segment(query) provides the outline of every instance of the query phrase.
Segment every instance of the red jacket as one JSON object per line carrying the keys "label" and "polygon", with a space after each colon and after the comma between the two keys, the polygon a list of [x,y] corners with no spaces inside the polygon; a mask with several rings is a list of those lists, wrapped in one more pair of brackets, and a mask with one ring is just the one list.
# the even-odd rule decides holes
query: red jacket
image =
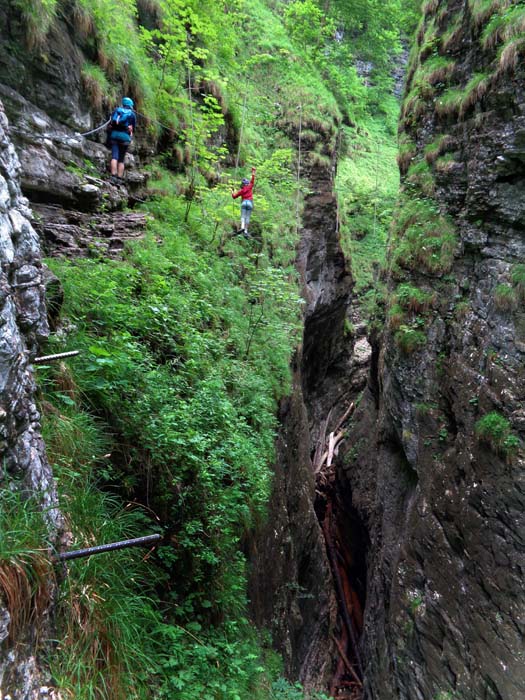
{"label": "red jacket", "polygon": [[247,200],[253,200],[253,190],[255,179],[255,175],[253,172],[250,183],[241,187],[241,189],[237,192],[231,194],[234,199],[240,196],[242,197],[242,201]]}

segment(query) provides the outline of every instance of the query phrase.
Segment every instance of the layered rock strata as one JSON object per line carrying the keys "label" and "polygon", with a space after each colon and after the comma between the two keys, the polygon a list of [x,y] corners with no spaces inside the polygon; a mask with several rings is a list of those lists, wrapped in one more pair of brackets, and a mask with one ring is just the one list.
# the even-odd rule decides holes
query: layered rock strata
{"label": "layered rock strata", "polygon": [[[132,146],[126,158],[126,176],[124,185],[115,186],[107,178],[109,154],[104,145],[105,129],[89,134],[107,121],[111,106],[95,105],[82,81],[82,68],[89,59],[90,44],[77,32],[71,15],[73,8],[64,7],[64,12],[49,29],[45,45],[27,48],[27,28],[15,3],[6,3],[0,7],[0,26],[5,28],[0,37],[0,96],[10,123],[10,135],[20,161],[20,178],[22,189],[33,205],[42,205],[38,218],[38,228],[46,254],[115,254],[129,237],[130,229],[136,228],[122,221],[122,209],[142,198],[147,176],[139,168],[138,146],[142,156],[149,156],[153,151],[140,117],[138,124],[140,136]],[[104,212],[106,217],[95,217],[94,212]],[[115,235],[108,235],[111,227]]]}

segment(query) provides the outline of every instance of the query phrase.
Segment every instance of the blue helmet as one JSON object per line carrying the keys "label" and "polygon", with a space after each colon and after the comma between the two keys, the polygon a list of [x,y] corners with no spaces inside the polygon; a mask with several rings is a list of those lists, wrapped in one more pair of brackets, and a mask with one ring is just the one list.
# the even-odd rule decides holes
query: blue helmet
{"label": "blue helmet", "polygon": [[250,182],[248,179],[244,178],[243,178],[241,182],[242,187],[243,186],[245,186],[251,183]]}
{"label": "blue helmet", "polygon": [[123,97],[122,100],[122,105],[127,108],[132,109],[134,108],[134,103],[132,99],[128,97]]}

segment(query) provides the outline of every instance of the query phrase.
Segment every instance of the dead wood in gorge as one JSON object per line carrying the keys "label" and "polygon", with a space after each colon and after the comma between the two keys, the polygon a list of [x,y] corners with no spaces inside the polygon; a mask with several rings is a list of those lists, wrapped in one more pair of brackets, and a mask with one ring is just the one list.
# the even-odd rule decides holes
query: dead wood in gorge
{"label": "dead wood in gorge", "polygon": [[339,654],[330,688],[330,695],[338,700],[362,700],[362,663],[358,645],[363,623],[362,603],[352,580],[352,572],[355,568],[355,559],[352,549],[354,545],[344,535],[339,520],[345,516],[345,510],[338,501],[339,500],[334,460],[337,456],[338,448],[346,436],[345,424],[352,414],[356,405],[352,402],[339,420],[329,429],[332,416],[332,409],[322,423],[318,442],[313,459],[313,467],[316,480],[316,510],[324,537],[339,606],[339,624],[332,638]]}

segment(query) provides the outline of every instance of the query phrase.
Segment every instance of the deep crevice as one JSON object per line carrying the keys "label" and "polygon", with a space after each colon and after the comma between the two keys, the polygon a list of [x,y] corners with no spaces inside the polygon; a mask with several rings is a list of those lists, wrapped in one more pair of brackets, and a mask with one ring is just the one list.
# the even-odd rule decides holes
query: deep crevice
{"label": "deep crevice", "polygon": [[367,528],[359,513],[352,503],[352,494],[349,484],[338,479],[333,468],[319,473],[316,482],[316,495],[314,506],[325,541],[328,558],[330,564],[338,606],[338,623],[334,634],[338,655],[338,660],[335,666],[330,689],[331,696],[336,697],[340,691],[349,692],[353,700],[362,700],[362,683],[365,664],[360,651],[360,641],[363,629],[363,615],[366,603],[367,577],[367,560],[370,543]]}

